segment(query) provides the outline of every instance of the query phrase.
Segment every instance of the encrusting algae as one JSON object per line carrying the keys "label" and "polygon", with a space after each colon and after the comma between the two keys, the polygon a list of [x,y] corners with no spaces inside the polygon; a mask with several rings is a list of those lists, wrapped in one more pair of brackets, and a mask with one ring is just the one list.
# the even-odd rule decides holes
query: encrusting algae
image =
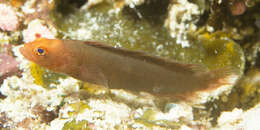
{"label": "encrusting algae", "polygon": [[211,69],[224,67],[227,66],[231,66],[236,69],[239,70],[240,75],[243,74],[243,70],[245,66],[245,62],[244,55],[239,45],[232,40],[231,39],[234,35],[227,33],[223,32],[219,32],[211,33],[203,32],[195,35],[198,37],[198,42],[202,44],[203,48],[207,49],[206,50],[205,52],[207,56],[206,58],[205,58],[203,63],[207,65]]}

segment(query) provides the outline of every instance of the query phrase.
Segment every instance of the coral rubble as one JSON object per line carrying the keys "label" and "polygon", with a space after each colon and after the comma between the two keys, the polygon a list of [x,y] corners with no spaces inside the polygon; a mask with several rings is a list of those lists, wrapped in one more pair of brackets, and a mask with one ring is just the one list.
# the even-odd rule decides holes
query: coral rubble
{"label": "coral rubble", "polygon": [[[259,109],[259,54],[260,14],[260,0],[229,0],[225,1],[219,0],[161,0],[65,0],[0,0],[0,106],[0,129],[72,129],[181,129],[260,129],[255,123],[258,119]],[[85,83],[65,75],[54,73],[28,61],[18,51],[22,44],[32,41],[39,37],[84,40],[96,40],[115,47],[119,47],[142,51],[187,64],[200,64],[211,71],[229,67],[232,72],[237,72],[236,76],[227,80],[232,80],[231,84],[220,86],[210,90],[198,91],[195,100],[167,100],[161,96],[152,95],[148,93],[106,88],[101,86]],[[238,77],[242,77],[237,83]]]}

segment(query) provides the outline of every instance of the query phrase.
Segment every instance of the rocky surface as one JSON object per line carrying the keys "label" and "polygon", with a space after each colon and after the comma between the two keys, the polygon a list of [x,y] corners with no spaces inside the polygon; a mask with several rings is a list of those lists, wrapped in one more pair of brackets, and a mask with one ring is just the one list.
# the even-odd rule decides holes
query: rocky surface
{"label": "rocky surface", "polygon": [[[259,100],[258,92],[259,80],[259,39],[260,29],[259,0],[229,0],[225,1],[217,0],[194,0],[190,1],[184,0],[123,0],[119,1],[101,0],[91,0],[87,2],[79,0],[74,1],[70,0],[65,1],[57,0],[12,0],[6,1],[0,0],[0,79],[1,83],[0,90],[1,94],[0,103],[0,129],[65,129],[178,129],[182,130],[191,129],[258,129],[257,124]],[[232,79],[234,83],[224,86],[219,86],[213,90],[197,92],[196,100],[189,101],[183,100],[175,101],[162,99],[157,96],[142,92],[138,93],[125,90],[112,90],[104,87],[82,82],[60,74],[56,74],[27,61],[18,51],[19,47],[26,42],[32,41],[39,37],[84,40],[97,40],[112,46],[142,51],[183,63],[200,64],[211,70],[223,68],[231,68],[239,73],[240,80]]]}

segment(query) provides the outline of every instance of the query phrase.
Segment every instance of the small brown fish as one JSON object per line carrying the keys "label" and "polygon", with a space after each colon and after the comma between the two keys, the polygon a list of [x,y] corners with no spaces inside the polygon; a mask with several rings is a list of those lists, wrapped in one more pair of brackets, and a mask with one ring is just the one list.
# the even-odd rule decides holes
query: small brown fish
{"label": "small brown fish", "polygon": [[220,69],[213,71],[208,71],[199,65],[189,64],[182,64],[171,60],[149,55],[145,53],[137,51],[131,51],[126,49],[116,48],[96,42],[71,40],[64,40],[40,38],[32,42],[24,44],[24,47],[20,48],[20,52],[28,59],[39,65],[47,68],[53,71],[63,73],[71,76],[80,80],[95,84],[107,86],[111,88],[126,89],[128,90],[149,92],[155,94],[163,94],[167,95],[188,93],[194,91],[215,88],[227,84],[231,84],[235,81],[231,79],[239,76],[229,69]]}

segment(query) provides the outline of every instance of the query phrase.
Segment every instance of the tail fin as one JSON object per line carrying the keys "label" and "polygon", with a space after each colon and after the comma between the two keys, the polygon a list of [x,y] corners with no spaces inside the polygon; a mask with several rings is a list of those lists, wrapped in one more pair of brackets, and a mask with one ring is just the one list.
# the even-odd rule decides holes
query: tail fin
{"label": "tail fin", "polygon": [[207,91],[214,90],[223,86],[230,86],[234,85],[237,80],[239,77],[239,72],[229,67],[225,68],[222,68],[218,69],[203,73],[204,74],[199,74],[200,77],[203,82],[204,80],[204,83],[200,88],[201,91]]}
{"label": "tail fin", "polygon": [[176,95],[167,95],[167,99],[173,100],[177,100],[193,102],[199,103],[204,102],[210,97],[214,97],[219,95],[221,93],[230,90],[240,76],[239,72],[231,68],[222,68],[218,69],[206,72],[198,72],[196,75],[197,78],[199,83],[191,87],[190,91],[187,91],[183,93],[176,93]]}

